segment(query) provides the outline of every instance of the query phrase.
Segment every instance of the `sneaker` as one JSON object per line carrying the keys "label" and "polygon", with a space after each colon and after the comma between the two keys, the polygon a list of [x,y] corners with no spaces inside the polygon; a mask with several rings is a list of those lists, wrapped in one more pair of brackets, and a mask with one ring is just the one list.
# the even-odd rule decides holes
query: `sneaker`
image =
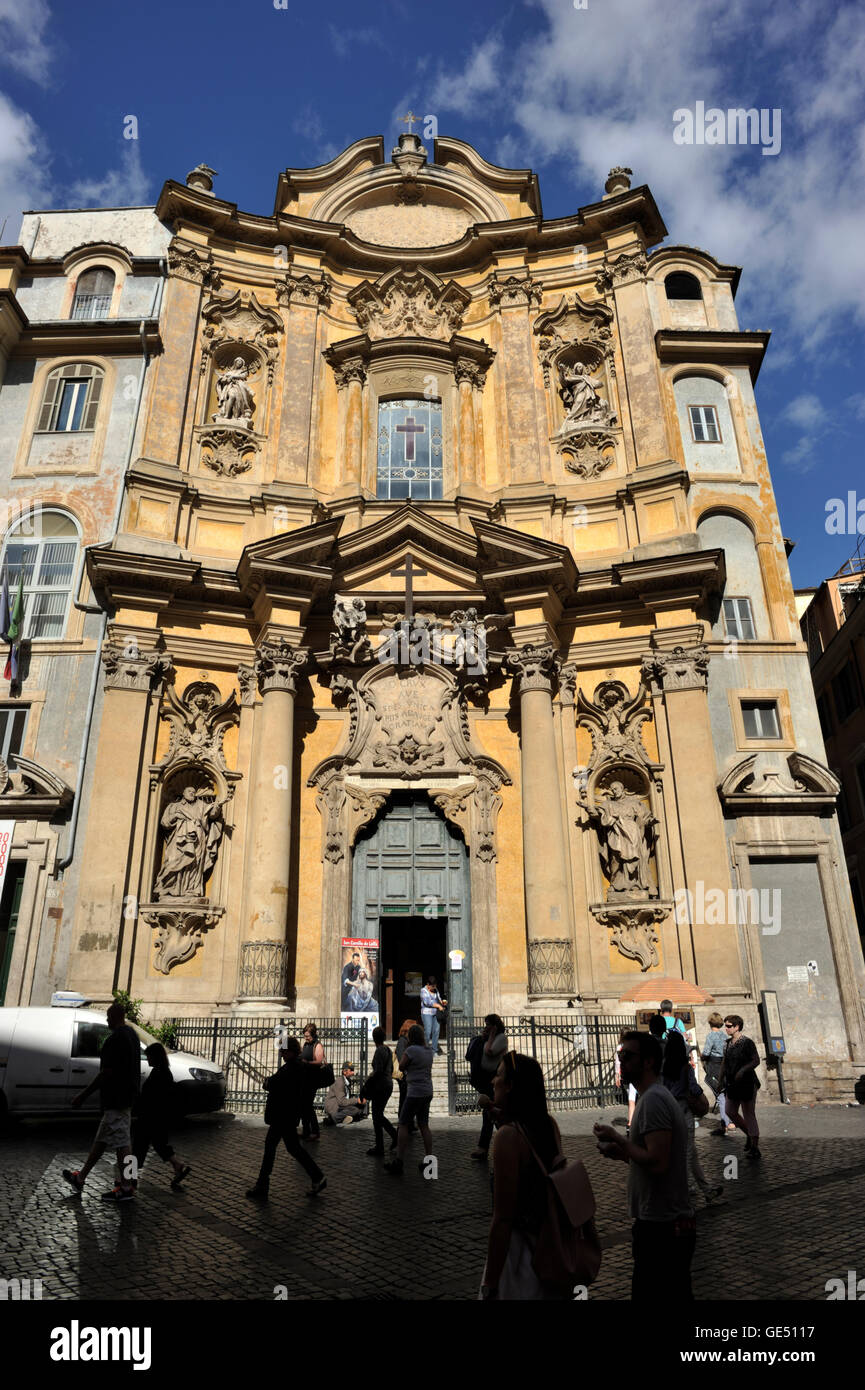
{"label": "sneaker", "polygon": [[73,1188],[79,1194],[84,1190],[84,1183],[81,1179],[78,1170],[63,1169],[62,1176]]}
{"label": "sneaker", "polygon": [[134,1200],[135,1196],[135,1191],[131,1188],[125,1188],[118,1186],[101,1194],[101,1200],[107,1202],[124,1202]]}
{"label": "sneaker", "polygon": [[327,1187],[327,1179],[323,1176],[318,1181],[313,1183],[311,1187],[306,1194],[309,1197],[314,1197]]}
{"label": "sneaker", "polygon": [[257,1185],[246,1191],[246,1197],[253,1200],[262,1201],[268,1200],[268,1188]]}
{"label": "sneaker", "polygon": [[349,1115],[344,1118],[343,1123],[345,1125],[349,1125],[353,1123],[353,1117]]}
{"label": "sneaker", "polygon": [[179,1190],[181,1185],[184,1180],[192,1171],[191,1166],[184,1165],[171,1182],[170,1186],[174,1191]]}

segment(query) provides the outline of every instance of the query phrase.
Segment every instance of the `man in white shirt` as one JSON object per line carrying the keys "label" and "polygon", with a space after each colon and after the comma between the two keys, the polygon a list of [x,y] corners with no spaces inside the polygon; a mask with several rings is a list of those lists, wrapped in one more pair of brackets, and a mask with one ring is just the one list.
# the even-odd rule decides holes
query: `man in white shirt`
{"label": "man in white shirt", "polygon": [[632,1235],[633,1251],[632,1302],[654,1302],[671,1297],[674,1301],[693,1301],[690,1272],[696,1237],[694,1211],[688,1193],[686,1120],[675,1099],[658,1080],[662,1061],[662,1046],[650,1033],[626,1032],[619,1051],[623,1082],[634,1085],[639,1095],[628,1139],[611,1126],[597,1125],[593,1128],[602,1155],[629,1163],[628,1203],[633,1222]]}

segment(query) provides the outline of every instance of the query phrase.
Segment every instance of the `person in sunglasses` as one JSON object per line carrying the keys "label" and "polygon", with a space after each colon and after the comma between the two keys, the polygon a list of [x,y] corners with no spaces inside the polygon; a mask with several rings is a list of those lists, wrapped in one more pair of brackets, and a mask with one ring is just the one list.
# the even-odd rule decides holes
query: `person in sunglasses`
{"label": "person in sunglasses", "polygon": [[723,1021],[727,1039],[721,1067],[720,1084],[726,1095],[728,1120],[747,1132],[745,1151],[750,1160],[758,1161],[763,1157],[759,1148],[759,1129],[755,1115],[756,1096],[761,1084],[756,1073],[760,1060],[755,1043],[742,1033],[744,1022],[740,1015],[727,1015]]}

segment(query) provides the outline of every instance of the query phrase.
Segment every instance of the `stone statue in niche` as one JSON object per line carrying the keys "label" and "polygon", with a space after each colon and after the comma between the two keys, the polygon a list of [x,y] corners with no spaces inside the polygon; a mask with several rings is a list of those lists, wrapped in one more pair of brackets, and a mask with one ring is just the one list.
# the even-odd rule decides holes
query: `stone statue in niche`
{"label": "stone statue in niche", "polygon": [[160,823],[165,839],[162,863],[154,884],[153,899],[159,902],[200,900],[204,899],[204,883],[215,862],[223,831],[222,800],[213,801],[213,797],[191,785],[185,787],[181,796],[169,803],[162,816]]}
{"label": "stone statue in niche", "polygon": [[330,648],[332,655],[355,661],[366,660],[370,654],[370,645],[366,630],[367,615],[365,600],[358,598],[345,598],[335,594],[334,599],[333,620],[336,631],[330,638]]}
{"label": "stone statue in niche", "polygon": [[607,426],[611,420],[610,408],[601,397],[589,373],[589,368],[585,362],[577,361],[571,365],[559,364],[559,376],[561,384],[560,394],[566,410],[566,416],[560,428],[552,438],[557,439],[565,438],[577,431],[593,425]]}
{"label": "stone statue in niche", "polygon": [[237,355],[230,366],[222,369],[216,379],[217,400],[219,409],[212,417],[216,423],[233,422],[246,429],[251,428],[252,416],[255,409],[255,402],[251,391],[246,383],[249,373],[244,357]]}
{"label": "stone statue in niche", "polygon": [[589,811],[598,833],[601,862],[608,881],[610,898],[641,898],[656,896],[650,875],[651,859],[657,835],[657,821],[646,802],[639,796],[627,791],[623,783],[617,780],[610,784],[608,795]]}

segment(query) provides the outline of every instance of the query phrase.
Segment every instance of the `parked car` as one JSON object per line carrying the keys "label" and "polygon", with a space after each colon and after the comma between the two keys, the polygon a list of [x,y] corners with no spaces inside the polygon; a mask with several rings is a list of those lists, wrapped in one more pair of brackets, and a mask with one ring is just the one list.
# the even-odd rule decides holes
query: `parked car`
{"label": "parked car", "polygon": [[[104,1013],[87,1008],[62,1006],[0,1008],[0,1121],[8,1116],[31,1116],[92,1113],[99,1110],[99,1094],[97,1089],[78,1110],[71,1110],[70,1099],[87,1086],[99,1070],[99,1051],[110,1030]],[[169,1051],[179,1114],[210,1112],[224,1107],[226,1086],[223,1072],[212,1061],[179,1051]],[[144,1049],[156,1039],[135,1024],[130,1025],[141,1041],[141,1081],[150,1073]]]}

